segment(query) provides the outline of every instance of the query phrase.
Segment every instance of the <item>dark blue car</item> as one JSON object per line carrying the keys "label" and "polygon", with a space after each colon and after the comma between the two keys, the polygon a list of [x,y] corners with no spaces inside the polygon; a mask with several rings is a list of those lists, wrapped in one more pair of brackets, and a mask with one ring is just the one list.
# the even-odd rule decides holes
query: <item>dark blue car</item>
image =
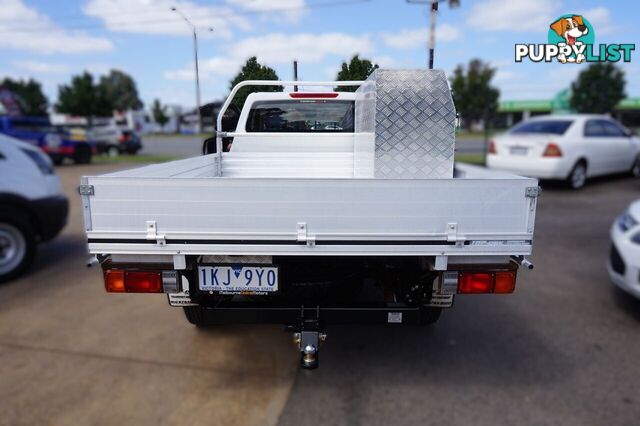
{"label": "dark blue car", "polygon": [[95,146],[91,142],[74,140],[68,132],[55,128],[46,117],[11,116],[0,116],[0,133],[5,134],[32,144],[40,148],[49,155],[55,164],[60,164],[66,157],[78,164],[86,164],[91,162],[92,155],[95,151]]}

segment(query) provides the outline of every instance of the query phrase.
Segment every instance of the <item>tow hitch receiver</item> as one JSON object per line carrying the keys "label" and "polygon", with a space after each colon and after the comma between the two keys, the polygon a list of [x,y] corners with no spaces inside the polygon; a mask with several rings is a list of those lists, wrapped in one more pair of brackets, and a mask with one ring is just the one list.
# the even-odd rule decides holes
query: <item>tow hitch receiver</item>
{"label": "tow hitch receiver", "polygon": [[305,318],[305,311],[304,306],[301,306],[300,315],[300,320],[299,325],[287,327],[294,330],[293,339],[300,353],[300,357],[301,367],[305,369],[316,369],[319,365],[319,350],[320,344],[326,340],[326,334],[321,331],[320,324],[320,306],[316,307],[315,318]]}

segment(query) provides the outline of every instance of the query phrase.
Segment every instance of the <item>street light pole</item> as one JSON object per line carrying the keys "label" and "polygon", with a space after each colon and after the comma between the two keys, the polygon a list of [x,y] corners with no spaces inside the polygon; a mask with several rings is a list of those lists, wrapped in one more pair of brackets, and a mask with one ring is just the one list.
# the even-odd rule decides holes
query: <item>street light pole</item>
{"label": "street light pole", "polygon": [[197,45],[198,45],[197,38],[197,33],[194,26],[193,33],[194,61],[195,61],[195,75],[196,97],[196,105],[198,116],[198,129],[196,129],[196,133],[202,133],[202,116],[200,108],[201,108],[201,100],[199,78],[198,56],[198,52]]}
{"label": "street light pole", "polygon": [[[196,26],[179,10],[175,7],[171,7],[171,11],[175,12],[189,25],[192,30],[193,34],[193,49],[194,53],[195,73],[196,104],[196,106],[198,117],[198,122],[197,126],[196,133],[200,133],[202,130],[202,117],[200,109],[201,105],[200,85],[199,80],[198,50],[198,46],[197,33]],[[209,27],[209,31],[213,31],[213,29]]]}
{"label": "street light pole", "polygon": [[438,8],[438,0],[432,0],[430,17],[430,30],[428,46],[429,52],[429,69],[433,69],[434,63],[435,36],[436,26],[436,20]]}
{"label": "street light pole", "polygon": [[[429,4],[431,5],[430,16],[430,27],[428,41],[428,49],[429,53],[428,66],[429,69],[433,69],[434,63],[434,57],[436,34],[436,21],[439,3],[441,1],[448,1],[446,0],[406,0],[407,3],[412,4],[419,4],[424,5]],[[449,0],[449,4],[451,7],[455,7],[459,6],[459,0]]]}

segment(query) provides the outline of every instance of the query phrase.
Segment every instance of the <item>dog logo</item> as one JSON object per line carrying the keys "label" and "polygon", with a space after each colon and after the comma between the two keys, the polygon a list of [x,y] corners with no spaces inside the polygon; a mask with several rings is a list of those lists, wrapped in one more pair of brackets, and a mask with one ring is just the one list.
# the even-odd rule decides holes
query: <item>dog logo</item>
{"label": "dog logo", "polygon": [[[557,45],[562,48],[568,46],[575,46],[579,48],[586,44],[592,44],[595,38],[593,28],[589,22],[580,15],[564,15],[550,25],[549,36],[549,43]],[[585,61],[586,57],[584,53],[574,53],[567,55],[564,53],[559,53],[557,57],[558,61],[562,63],[572,62],[581,63]]]}
{"label": "dog logo", "polygon": [[576,64],[602,62],[630,62],[632,53],[635,49],[635,44],[629,43],[595,44],[595,31],[592,25],[583,15],[573,14],[566,14],[559,17],[548,26],[547,44],[515,44],[515,62],[520,63],[526,58],[533,62],[551,62],[555,60],[563,64],[570,63]]}

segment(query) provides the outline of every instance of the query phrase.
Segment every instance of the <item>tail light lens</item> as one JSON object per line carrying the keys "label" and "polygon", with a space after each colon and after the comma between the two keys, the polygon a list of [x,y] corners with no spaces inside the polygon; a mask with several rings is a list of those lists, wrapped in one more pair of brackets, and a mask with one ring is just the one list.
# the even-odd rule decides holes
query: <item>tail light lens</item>
{"label": "tail light lens", "polygon": [[162,273],[157,271],[129,271],[117,269],[106,269],[104,273],[105,288],[107,292],[132,293],[163,293],[163,288]]}
{"label": "tail light lens", "polygon": [[493,293],[513,293],[515,289],[516,277],[516,271],[505,271],[503,272],[497,272],[495,275],[495,283]]}
{"label": "tail light lens", "polygon": [[552,143],[548,143],[543,154],[543,157],[562,157],[562,152],[557,144],[550,142]]}
{"label": "tail light lens", "polygon": [[490,272],[484,271],[480,272],[472,271],[464,271],[459,273],[458,278],[458,293],[463,294],[473,294],[496,293],[502,294],[507,293],[513,293],[515,289],[516,279],[516,270],[498,271]]}
{"label": "tail light lens", "polygon": [[104,271],[105,288],[107,292],[126,292],[124,281],[124,270],[119,270],[112,269]]}
{"label": "tail light lens", "polygon": [[488,149],[488,153],[493,154],[497,154],[496,144],[494,140],[490,140],[489,143]]}
{"label": "tail light lens", "polygon": [[467,294],[474,293],[491,293],[494,285],[494,279],[491,273],[468,273],[464,272],[459,274],[458,287],[458,292]]}

